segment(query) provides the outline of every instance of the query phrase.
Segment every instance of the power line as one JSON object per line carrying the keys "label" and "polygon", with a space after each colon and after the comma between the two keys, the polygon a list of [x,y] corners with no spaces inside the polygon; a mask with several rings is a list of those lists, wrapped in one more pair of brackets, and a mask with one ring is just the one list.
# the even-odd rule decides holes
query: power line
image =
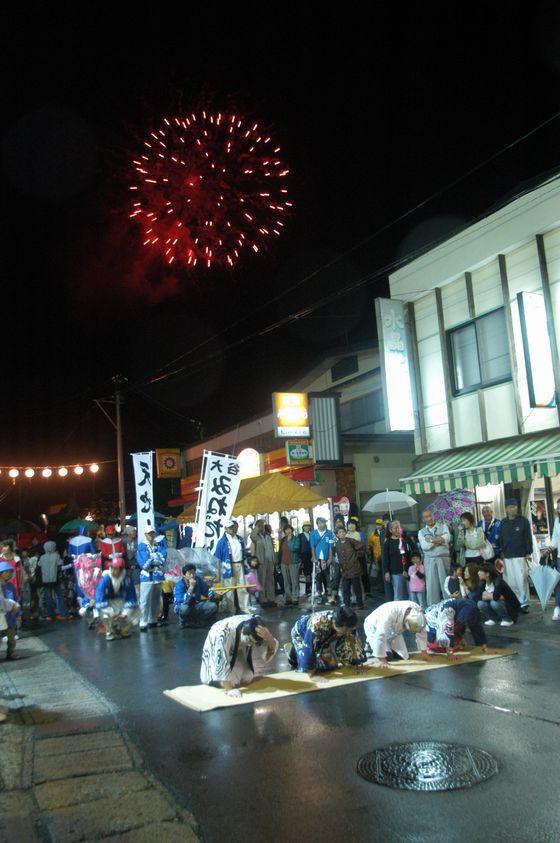
{"label": "power line", "polygon": [[[218,357],[251,341],[272,332],[293,322],[305,319],[317,311],[327,307],[340,298],[384,276],[422,254],[441,241],[439,239],[426,244],[396,260],[372,272],[365,275],[343,288],[336,290],[328,296],[322,298],[320,302],[288,315],[265,327],[248,334],[224,347],[220,348],[205,357],[190,364],[186,364],[152,379],[147,383],[154,384],[187,372],[192,372],[203,367]],[[515,199],[528,192],[533,188],[529,188],[518,194]],[[551,181],[558,181],[560,175],[558,175]],[[414,292],[420,293],[424,291],[418,290]]]}
{"label": "power line", "polygon": [[[251,318],[257,313],[269,307],[294,291],[322,272],[328,269],[407,218],[498,158],[502,155],[527,139],[555,120],[560,116],[560,111],[556,111],[537,125],[495,152],[453,180],[426,197],[411,208],[384,224],[358,243],[305,276],[290,287],[285,288],[274,297],[252,311]],[[164,380],[181,370],[174,370],[166,375],[165,370],[182,359],[189,356],[245,322],[249,316],[243,316],[235,322],[189,349],[171,360],[158,369],[156,374],[143,383],[152,384]],[[406,260],[410,260],[410,255],[406,255]],[[163,376],[157,377],[160,372]]]}

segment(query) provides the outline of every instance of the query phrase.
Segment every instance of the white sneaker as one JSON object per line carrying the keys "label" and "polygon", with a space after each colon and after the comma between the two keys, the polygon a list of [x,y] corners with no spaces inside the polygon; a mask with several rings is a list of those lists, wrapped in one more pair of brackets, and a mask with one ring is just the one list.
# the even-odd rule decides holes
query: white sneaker
{"label": "white sneaker", "polygon": [[509,627],[513,625],[513,621],[512,620],[508,620],[504,619],[500,622],[500,626],[503,627]]}
{"label": "white sneaker", "polygon": [[493,626],[495,625],[495,621],[491,619],[489,619],[484,622],[484,624],[487,626]]}
{"label": "white sneaker", "polygon": [[553,622],[554,621],[560,621],[560,606],[556,606],[554,610],[552,617]]}

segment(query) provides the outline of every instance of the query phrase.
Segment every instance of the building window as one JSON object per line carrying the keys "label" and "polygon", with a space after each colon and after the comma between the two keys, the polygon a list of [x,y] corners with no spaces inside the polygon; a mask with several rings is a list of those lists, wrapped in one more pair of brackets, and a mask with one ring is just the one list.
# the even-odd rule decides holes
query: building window
{"label": "building window", "polygon": [[340,358],[331,368],[331,377],[333,382],[337,381],[350,375],[354,374],[359,371],[358,358],[356,355]]}
{"label": "building window", "polygon": [[364,433],[371,434],[375,433],[375,423],[384,420],[384,411],[382,390],[377,390],[364,396],[340,404],[341,432],[348,434],[360,434]]}
{"label": "building window", "polygon": [[447,332],[450,360],[453,382],[453,393],[457,395],[506,381],[511,379],[511,368],[504,309],[500,308],[459,327]]}

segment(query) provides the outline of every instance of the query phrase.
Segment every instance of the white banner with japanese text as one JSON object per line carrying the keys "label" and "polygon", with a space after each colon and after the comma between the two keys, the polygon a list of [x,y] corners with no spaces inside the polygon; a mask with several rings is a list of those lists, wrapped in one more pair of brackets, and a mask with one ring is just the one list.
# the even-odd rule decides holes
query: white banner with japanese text
{"label": "white banner with japanese text", "polygon": [[205,547],[212,553],[225,528],[231,516],[238,492],[241,478],[239,463],[234,457],[214,452],[204,451],[198,501],[196,511],[195,540],[193,544],[197,547]]}
{"label": "white banner with japanese text", "polygon": [[139,542],[144,541],[145,530],[149,527],[155,528],[154,507],[154,483],[153,460],[153,451],[131,454],[133,462],[136,496],[137,528]]}

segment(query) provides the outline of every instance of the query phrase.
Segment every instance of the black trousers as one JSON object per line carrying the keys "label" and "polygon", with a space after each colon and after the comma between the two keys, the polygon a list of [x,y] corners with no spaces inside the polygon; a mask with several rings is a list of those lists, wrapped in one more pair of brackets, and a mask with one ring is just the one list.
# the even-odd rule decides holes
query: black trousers
{"label": "black trousers", "polygon": [[363,598],[361,577],[356,577],[351,579],[342,578],[342,585],[343,601],[344,605],[349,607],[351,604],[351,589],[353,590],[357,605],[363,605]]}

